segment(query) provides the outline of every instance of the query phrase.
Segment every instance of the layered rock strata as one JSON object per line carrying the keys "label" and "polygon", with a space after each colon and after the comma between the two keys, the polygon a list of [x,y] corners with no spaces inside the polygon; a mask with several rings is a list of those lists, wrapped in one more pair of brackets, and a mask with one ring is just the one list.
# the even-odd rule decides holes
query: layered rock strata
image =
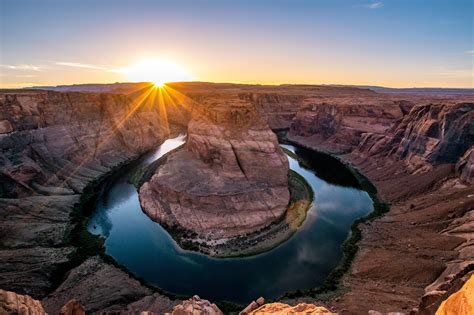
{"label": "layered rock strata", "polygon": [[[75,222],[71,221],[85,188],[105,174],[157,146],[163,141],[170,131],[163,127],[163,118],[158,108],[146,105],[141,98],[131,98],[121,95],[86,93],[63,93],[43,91],[0,92],[0,149],[0,287],[41,299],[51,292],[52,287],[58,285],[67,269],[81,263],[79,249],[70,242]],[[99,260],[88,261],[86,266],[97,268],[99,274],[118,274],[112,281],[108,276],[103,280],[112,284],[98,294],[102,304],[89,300],[82,300],[87,311],[95,310],[98,306],[104,308],[118,301],[123,305],[152,293],[137,282],[132,295],[117,291],[126,275],[116,267],[99,268],[107,264]],[[45,302],[47,312],[58,315],[62,304],[71,299],[78,291],[61,291],[61,304],[49,303],[60,293],[56,292]],[[90,287],[95,286],[96,282],[90,282]],[[79,241],[88,242],[80,237]],[[90,288],[83,290],[91,292]]]}
{"label": "layered rock strata", "polygon": [[200,237],[215,241],[239,236],[254,232],[267,226],[284,215],[289,202],[288,177],[288,160],[280,148],[276,137],[260,117],[253,106],[245,101],[228,99],[211,98],[202,102],[202,107],[195,109],[188,127],[187,144],[181,149],[167,156],[166,161],[156,169],[155,174],[140,189],[140,201],[143,209],[152,219],[169,228],[194,232]]}
{"label": "layered rock strata", "polygon": [[[473,143],[474,113],[474,103],[450,101],[438,104],[414,105],[408,112],[400,106],[400,115],[389,119],[385,129],[377,130],[371,125],[349,128],[344,115],[340,109],[329,104],[321,104],[303,109],[304,113],[298,113],[288,137],[294,141],[312,148],[342,154],[342,158],[358,167],[377,187],[382,198],[391,203],[390,212],[383,217],[361,226],[362,233],[361,248],[352,265],[352,269],[343,279],[343,284],[350,290],[332,304],[357,314],[368,311],[367,302],[380,311],[413,311],[429,314],[435,310],[451,287],[456,285],[465,273],[472,269],[474,258],[473,244],[474,236],[472,212],[474,208],[474,188],[471,177],[471,152]],[[387,108],[379,110],[372,125],[377,127],[377,121],[383,121]]]}

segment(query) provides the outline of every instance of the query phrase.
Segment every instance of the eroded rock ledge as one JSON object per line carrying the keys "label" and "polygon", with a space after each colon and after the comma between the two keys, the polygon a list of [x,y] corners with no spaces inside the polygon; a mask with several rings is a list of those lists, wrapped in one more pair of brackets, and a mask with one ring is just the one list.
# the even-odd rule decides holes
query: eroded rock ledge
{"label": "eroded rock ledge", "polygon": [[258,231],[281,219],[285,214],[289,203],[288,174],[289,166],[287,158],[280,148],[275,134],[271,131],[251,104],[238,99],[212,97],[204,100],[201,107],[195,109],[188,127],[188,137],[186,145],[181,149],[169,155],[165,163],[158,167],[152,178],[140,187],[140,201],[144,211],[149,217],[171,230],[184,230],[198,235],[193,238],[206,240],[208,246],[217,245],[232,238]]}

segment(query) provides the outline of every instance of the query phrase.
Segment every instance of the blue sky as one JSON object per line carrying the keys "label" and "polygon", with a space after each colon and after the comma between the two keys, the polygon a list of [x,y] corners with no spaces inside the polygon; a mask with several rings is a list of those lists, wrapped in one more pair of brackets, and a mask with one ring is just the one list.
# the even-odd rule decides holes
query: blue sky
{"label": "blue sky", "polygon": [[207,81],[261,83],[290,83],[365,84],[404,87],[422,86],[473,87],[473,1],[450,1],[384,0],[378,1],[304,0],[223,0],[219,1],[191,0],[160,1],[88,0],[0,0],[0,86],[9,87],[42,84],[59,84],[124,81],[123,73],[113,69],[122,69],[142,60],[166,58],[189,70],[197,80]]}

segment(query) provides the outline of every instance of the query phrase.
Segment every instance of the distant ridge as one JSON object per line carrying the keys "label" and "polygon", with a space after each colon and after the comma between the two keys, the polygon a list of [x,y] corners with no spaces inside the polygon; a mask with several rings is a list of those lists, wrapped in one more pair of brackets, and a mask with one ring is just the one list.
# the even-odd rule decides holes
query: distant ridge
{"label": "distant ridge", "polygon": [[[414,94],[421,95],[442,95],[446,96],[465,95],[474,95],[474,88],[429,88],[425,87],[415,88],[394,88],[378,86],[362,85],[316,84],[282,84],[278,85],[256,84],[230,83],[219,83],[209,82],[194,81],[190,82],[174,82],[167,84],[171,87],[175,88],[198,89],[207,87],[220,90],[245,89],[263,88],[274,89],[282,87],[305,90],[315,90],[333,88],[369,90],[378,93]],[[76,92],[121,93],[130,93],[144,88],[152,84],[148,82],[131,83],[129,82],[117,82],[115,83],[95,83],[51,86],[42,86],[26,87],[22,89],[46,90],[62,92]]]}

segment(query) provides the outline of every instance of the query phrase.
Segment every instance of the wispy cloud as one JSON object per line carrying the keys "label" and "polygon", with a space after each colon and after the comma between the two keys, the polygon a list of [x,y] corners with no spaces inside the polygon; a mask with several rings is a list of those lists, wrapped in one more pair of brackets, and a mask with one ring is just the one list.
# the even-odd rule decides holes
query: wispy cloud
{"label": "wispy cloud", "polygon": [[54,62],[54,64],[61,66],[73,67],[78,68],[82,68],[96,70],[110,71],[112,69],[106,68],[108,67],[103,66],[88,64],[79,63],[71,62]]}
{"label": "wispy cloud", "polygon": [[8,83],[6,84],[0,83],[0,88],[4,88],[6,89],[10,88],[14,89],[21,88],[37,86],[43,85],[36,83],[28,82],[26,83]]}
{"label": "wispy cloud", "polygon": [[378,9],[382,7],[383,7],[383,3],[381,2],[373,2],[373,3],[362,5],[362,7],[373,10]]}
{"label": "wispy cloud", "polygon": [[38,76],[31,74],[25,74],[23,75],[17,75],[14,77],[19,78],[33,78]]}
{"label": "wispy cloud", "polygon": [[27,71],[41,71],[42,69],[42,67],[40,66],[25,64],[7,65],[9,64],[0,64],[0,67],[3,68],[12,70]]}
{"label": "wispy cloud", "polygon": [[474,56],[474,50],[469,50],[464,53],[468,55]]}

